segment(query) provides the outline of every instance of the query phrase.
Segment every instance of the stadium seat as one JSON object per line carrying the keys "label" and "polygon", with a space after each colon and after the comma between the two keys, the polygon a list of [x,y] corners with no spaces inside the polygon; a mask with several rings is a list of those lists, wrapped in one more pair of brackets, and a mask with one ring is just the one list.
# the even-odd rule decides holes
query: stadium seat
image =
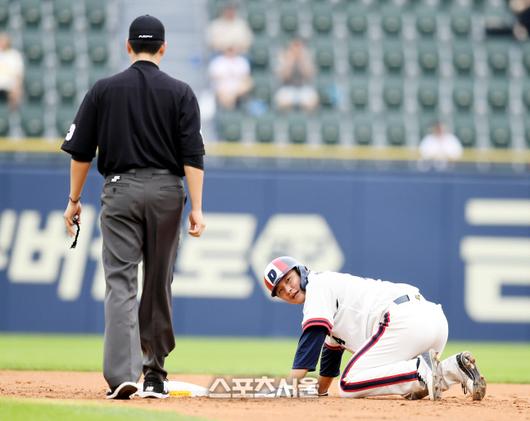
{"label": "stadium seat", "polygon": [[502,149],[511,147],[511,131],[510,127],[509,122],[506,118],[491,118],[490,121],[489,135],[492,146],[496,148],[500,148]]}
{"label": "stadium seat", "polygon": [[37,66],[41,64],[43,60],[44,56],[43,33],[39,30],[25,30],[23,34],[23,50],[24,56],[28,63],[33,66]]}
{"label": "stadium seat", "polygon": [[69,106],[60,106],[56,111],[56,128],[58,137],[65,137],[72,123],[75,116],[76,111],[74,107],[67,105]]}
{"label": "stadium seat", "polygon": [[495,112],[504,112],[507,110],[509,103],[509,97],[508,82],[501,80],[499,81],[490,81],[488,88],[488,92],[487,96],[490,109]]}
{"label": "stadium seat", "polygon": [[350,33],[355,40],[361,37],[365,37],[367,33],[368,22],[367,15],[367,10],[358,3],[349,7],[347,13],[347,26]]}
{"label": "stadium seat", "polygon": [[530,75],[530,44],[526,42],[523,46],[522,51],[522,59],[523,65],[526,71],[527,75]]}
{"label": "stadium seat", "polygon": [[506,76],[508,72],[509,68],[509,57],[508,53],[509,49],[507,44],[493,44],[487,47],[488,60],[488,64],[490,71],[492,75],[502,76]]}
{"label": "stadium seat", "polygon": [[370,116],[366,115],[362,115],[354,117],[354,126],[353,130],[354,140],[356,144],[361,145],[368,145],[372,144],[373,140],[373,131],[372,120]]}
{"label": "stadium seat", "polygon": [[242,134],[242,115],[238,112],[222,111],[217,113],[217,130],[219,139],[225,141],[232,142],[236,142],[241,140]]}
{"label": "stadium seat", "polygon": [[53,12],[55,24],[56,28],[64,29],[68,29],[72,27],[74,18],[73,2],[69,0],[53,0]]}
{"label": "stadium seat", "polygon": [[70,33],[61,31],[56,33],[55,39],[56,41],[56,53],[57,59],[61,66],[70,66],[74,64],[76,57],[76,49],[74,40]]}
{"label": "stadium seat", "polygon": [[267,26],[266,11],[262,4],[253,3],[248,5],[247,12],[247,20],[250,27],[252,31],[256,34],[264,34],[267,30]]}
{"label": "stadium seat", "polygon": [[108,35],[102,32],[98,32],[96,33],[88,33],[87,37],[88,47],[88,54],[90,61],[93,66],[104,66],[107,62],[109,57],[108,42]]}
{"label": "stadium seat", "polygon": [[321,143],[331,145],[340,143],[340,124],[338,116],[334,115],[328,115],[322,117],[320,121],[320,129]]}
{"label": "stadium seat", "polygon": [[37,27],[40,25],[42,17],[41,2],[40,0],[20,0],[20,10],[23,23],[27,27]]}
{"label": "stadium seat", "polygon": [[523,85],[522,94],[522,101],[527,111],[530,111],[530,83],[528,82],[527,82]]}
{"label": "stadium seat", "polygon": [[4,104],[0,103],[0,136],[7,136],[9,133],[10,128],[9,121],[9,109],[7,105],[8,104]]}
{"label": "stadium seat", "polygon": [[330,109],[334,108],[337,104],[338,100],[338,91],[333,77],[328,75],[318,76],[317,85],[317,92],[319,96],[319,100],[321,108]]}
{"label": "stadium seat", "polygon": [[321,35],[327,35],[331,33],[333,29],[333,19],[331,7],[327,3],[323,2],[323,4],[318,4],[313,8],[312,21],[312,25],[314,33]]}
{"label": "stadium seat", "polygon": [[404,57],[403,48],[401,42],[397,41],[385,41],[383,48],[383,61],[387,72],[397,74],[401,73],[404,65]]}
{"label": "stadium seat", "polygon": [[9,13],[9,4],[10,0],[0,0],[0,30],[1,30],[7,27],[9,23],[10,14]]}
{"label": "stadium seat", "polygon": [[356,73],[365,73],[368,71],[370,63],[370,58],[368,46],[366,43],[360,42],[353,42],[349,44],[348,58],[349,64],[352,71]]}
{"label": "stadium seat", "polygon": [[262,143],[270,143],[274,142],[275,138],[274,117],[271,115],[265,115],[257,118],[255,124],[255,137],[257,142]]}
{"label": "stadium seat", "polygon": [[335,57],[333,43],[329,40],[325,39],[321,39],[316,43],[315,52],[315,61],[318,69],[320,73],[330,73],[334,71],[335,65]]}
{"label": "stadium seat", "polygon": [[471,44],[467,43],[458,42],[453,45],[453,66],[456,73],[463,76],[467,76],[472,75],[474,67],[474,53]]}
{"label": "stadium seat", "polygon": [[44,133],[44,127],[43,108],[39,105],[32,105],[26,104],[21,111],[21,125],[25,135],[31,137],[41,137]]}
{"label": "stadium seat", "polygon": [[464,148],[471,148],[476,146],[476,132],[473,114],[460,113],[455,115],[453,119],[454,134],[460,141]]}
{"label": "stadium seat", "polygon": [[422,38],[429,37],[433,37],[436,33],[437,28],[436,17],[436,10],[428,7],[420,8],[416,13],[416,29],[418,33]]}
{"label": "stadium seat", "polygon": [[296,6],[288,2],[284,2],[286,3],[282,3],[280,10],[279,25],[281,30],[283,34],[294,35],[298,32],[299,24],[298,12]]}
{"label": "stadium seat", "polygon": [[369,95],[368,88],[368,80],[358,79],[360,80],[355,80],[350,83],[350,96],[351,104],[356,110],[365,109],[368,107]]}
{"label": "stadium seat", "polygon": [[249,60],[251,65],[252,71],[259,71],[268,69],[270,60],[269,53],[269,48],[270,40],[263,38],[257,38],[253,43],[249,51]]}
{"label": "stadium seat", "polygon": [[272,105],[271,104],[272,98],[272,93],[270,75],[267,73],[261,73],[257,74],[253,74],[253,80],[254,84],[251,97],[262,102],[268,106]]}
{"label": "stadium seat", "polygon": [[76,79],[74,78],[76,77],[75,73],[71,71],[59,70],[56,75],[56,87],[57,93],[61,103],[66,104],[73,104],[75,101],[77,93]]}
{"label": "stadium seat", "polygon": [[307,139],[307,131],[306,118],[303,116],[295,114],[288,117],[288,138],[290,143],[297,144],[301,144],[306,143]]}
{"label": "stadium seat", "polygon": [[386,121],[386,131],[385,129],[386,139],[387,143],[392,146],[401,146],[405,144],[407,139],[405,125],[401,116],[387,116]]}
{"label": "stadium seat", "polygon": [[24,90],[26,101],[36,103],[40,103],[43,99],[45,90],[44,83],[43,74],[40,68],[33,68],[31,67],[26,70],[24,77]]}
{"label": "stadium seat", "polygon": [[422,80],[419,84],[417,93],[418,101],[419,105],[423,111],[432,111],[436,110],[438,106],[439,96],[439,88],[437,80]]}
{"label": "stadium seat", "polygon": [[468,8],[460,7],[451,11],[451,28],[453,36],[460,38],[466,38],[470,35],[471,29],[471,17]]}
{"label": "stadium seat", "polygon": [[396,7],[387,6],[383,9],[381,17],[381,25],[384,35],[388,37],[396,37],[400,35],[402,27],[401,10]]}
{"label": "stadium seat", "polygon": [[92,30],[98,30],[103,28],[105,24],[106,20],[106,4],[105,0],[85,0],[86,17],[88,24]]}
{"label": "stadium seat", "polygon": [[454,108],[459,111],[472,111],[474,104],[474,93],[473,80],[466,79],[462,80],[454,79],[453,90],[452,96]]}
{"label": "stadium seat", "polygon": [[388,79],[384,81],[383,90],[383,100],[385,105],[387,109],[400,109],[403,104],[403,95],[404,97],[403,88],[403,79],[399,78]]}
{"label": "stadium seat", "polygon": [[438,52],[437,43],[433,41],[424,41],[419,43],[418,48],[418,63],[421,70],[424,75],[433,75],[437,74],[439,65],[439,56]]}

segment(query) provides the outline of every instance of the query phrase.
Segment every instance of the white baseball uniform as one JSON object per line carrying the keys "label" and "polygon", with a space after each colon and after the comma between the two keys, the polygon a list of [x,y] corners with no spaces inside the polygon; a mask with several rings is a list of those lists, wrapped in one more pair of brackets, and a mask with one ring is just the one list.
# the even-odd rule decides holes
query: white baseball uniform
{"label": "white baseball uniform", "polygon": [[303,331],[312,326],[324,326],[329,330],[324,346],[330,349],[346,349],[354,354],[343,371],[339,383],[340,395],[346,397],[358,397],[391,394],[403,395],[421,390],[425,387],[418,381],[417,356],[431,348],[440,353],[446,345],[448,334],[448,323],[440,305],[429,302],[422,296],[417,288],[411,285],[364,278],[336,272],[309,272],[302,324]]}

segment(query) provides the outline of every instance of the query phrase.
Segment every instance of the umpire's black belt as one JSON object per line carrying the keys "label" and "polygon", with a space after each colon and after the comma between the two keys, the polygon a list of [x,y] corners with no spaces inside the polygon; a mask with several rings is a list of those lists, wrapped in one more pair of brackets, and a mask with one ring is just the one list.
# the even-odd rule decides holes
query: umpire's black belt
{"label": "umpire's black belt", "polygon": [[107,174],[105,177],[122,175],[127,174],[134,175],[140,177],[150,177],[154,175],[176,175],[167,169],[151,168],[134,168],[136,169],[131,169],[124,171],[112,173]]}
{"label": "umpire's black belt", "polygon": [[132,169],[122,172],[128,174],[141,175],[145,174],[146,175],[168,175],[173,174],[172,172],[166,169],[148,168],[139,168],[135,169]]}

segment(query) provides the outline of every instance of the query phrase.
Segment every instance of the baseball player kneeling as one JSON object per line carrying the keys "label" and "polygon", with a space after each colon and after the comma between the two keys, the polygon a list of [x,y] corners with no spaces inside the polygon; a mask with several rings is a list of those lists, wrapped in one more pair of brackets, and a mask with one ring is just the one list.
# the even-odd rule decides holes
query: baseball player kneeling
{"label": "baseball player kneeling", "polygon": [[441,399],[441,393],[454,384],[461,384],[465,394],[471,395],[473,400],[482,400],[486,392],[486,383],[479,371],[472,354],[467,351],[451,356],[441,362],[438,358],[446,344],[448,336],[448,324],[441,305],[430,302],[422,296],[417,288],[411,285],[364,278],[336,272],[317,272],[311,271],[292,257],[284,256],[271,260],[264,272],[264,282],[272,294],[291,304],[303,304],[302,334],[299,341],[291,374],[292,378],[301,379],[310,371],[314,371],[322,350],[318,383],[318,396],[326,396],[333,378],[339,376],[342,356],[345,349],[353,354],[340,376],[339,391],[341,397],[360,397],[398,394],[408,399],[420,399],[428,395],[431,400]]}

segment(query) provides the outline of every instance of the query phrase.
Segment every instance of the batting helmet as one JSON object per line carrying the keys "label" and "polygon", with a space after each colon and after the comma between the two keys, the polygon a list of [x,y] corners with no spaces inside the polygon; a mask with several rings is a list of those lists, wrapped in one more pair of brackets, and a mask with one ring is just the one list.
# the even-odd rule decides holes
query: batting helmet
{"label": "batting helmet", "polygon": [[305,291],[308,280],[308,275],[309,271],[307,267],[302,264],[292,257],[288,256],[282,256],[274,259],[268,264],[264,272],[264,282],[266,286],[271,292],[272,297],[276,297],[276,287],[283,277],[293,268],[297,270],[300,276],[300,287]]}

